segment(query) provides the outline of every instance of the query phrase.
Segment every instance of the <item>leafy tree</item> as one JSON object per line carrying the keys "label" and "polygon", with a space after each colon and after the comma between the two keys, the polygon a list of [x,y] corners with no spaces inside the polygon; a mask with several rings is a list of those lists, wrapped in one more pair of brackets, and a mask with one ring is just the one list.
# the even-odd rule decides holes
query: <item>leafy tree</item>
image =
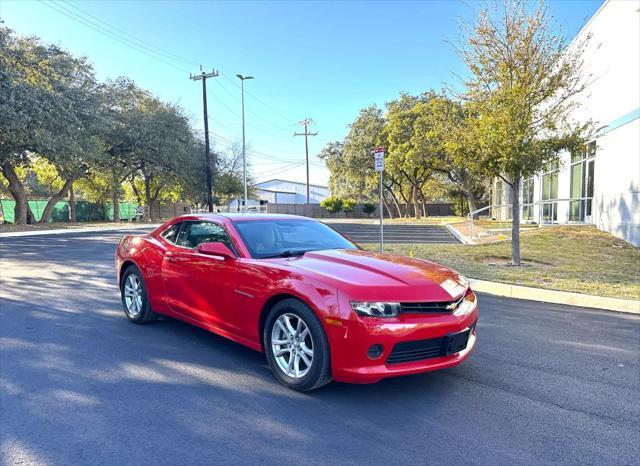
{"label": "leafy tree", "polygon": [[56,202],[67,194],[74,181],[86,173],[87,161],[95,155],[98,142],[95,136],[96,120],[96,83],[91,66],[82,58],[75,58],[56,46],[44,46],[36,38],[16,38],[8,28],[0,27],[0,164],[10,192],[16,201],[15,217],[17,224],[35,220],[28,207],[26,190],[17,173],[17,167],[28,165],[30,156],[37,153],[50,161],[64,180],[59,190],[52,194],[44,210],[41,222],[48,221]]}
{"label": "leafy tree", "polygon": [[138,123],[140,130],[137,136],[138,144],[131,157],[132,162],[136,168],[136,174],[143,179],[143,198],[150,211],[149,218],[155,218],[155,206],[160,198],[161,191],[170,187],[179,188],[181,180],[175,175],[182,171],[191,172],[188,167],[197,162],[193,149],[196,145],[187,117],[179,106],[162,102],[158,99],[150,96],[145,96],[141,99],[140,112]]}
{"label": "leafy tree", "polygon": [[452,100],[443,94],[438,95],[434,93],[427,101],[418,103],[414,110],[418,115],[415,124],[416,145],[421,148],[424,153],[428,154],[426,162],[433,171],[443,174],[446,178],[446,182],[451,183],[455,186],[454,190],[460,193],[467,199],[469,211],[473,211],[477,209],[476,201],[484,197],[488,184],[488,180],[481,172],[474,162],[477,154],[476,144],[471,135],[469,129],[475,116],[469,110],[469,106]]}
{"label": "leafy tree", "polygon": [[563,34],[555,29],[550,15],[542,3],[529,15],[530,5],[524,0],[508,0],[502,8],[481,10],[475,25],[463,25],[463,42],[458,50],[467,67],[466,96],[476,117],[473,121],[472,134],[478,145],[477,163],[488,175],[501,177],[510,188],[513,203],[512,242],[512,263],[520,266],[520,187],[522,179],[540,171],[551,162],[557,161],[561,149],[574,149],[582,145],[592,129],[592,122],[577,123],[569,116],[578,102],[573,98],[585,89],[585,84],[581,76],[583,43],[575,43],[568,48]]}
{"label": "leafy tree", "polygon": [[431,98],[431,93],[424,94],[418,97],[403,93],[397,101],[387,103],[387,124],[384,130],[388,155],[385,164],[385,174],[389,174],[400,186],[399,193],[407,205],[413,204],[415,217],[420,218],[421,214],[420,203],[425,211],[425,194],[423,189],[428,180],[432,177],[433,172],[428,161],[430,155],[427,147],[418,143],[419,141],[416,129],[416,122],[419,116],[419,104]]}
{"label": "leafy tree", "polygon": [[323,200],[320,204],[323,207],[330,213],[336,213],[341,211],[343,207],[343,201],[339,198],[335,196],[331,196]]}

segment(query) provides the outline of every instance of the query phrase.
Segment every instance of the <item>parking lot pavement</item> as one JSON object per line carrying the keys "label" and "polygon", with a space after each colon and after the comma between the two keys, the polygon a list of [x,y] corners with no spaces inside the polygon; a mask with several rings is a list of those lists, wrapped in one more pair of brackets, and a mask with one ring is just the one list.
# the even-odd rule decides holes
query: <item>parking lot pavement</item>
{"label": "parking lot pavement", "polygon": [[124,318],[114,281],[113,256],[119,233],[90,233],[0,239],[0,450],[2,464],[315,464],[636,464],[640,455],[640,396],[639,387],[640,317],[480,295],[479,344],[470,359],[455,369],[360,386],[334,383],[308,395],[290,391],[275,382],[261,354],[199,329],[169,319],[145,326],[130,325]]}
{"label": "parking lot pavement", "polygon": [[[444,226],[438,225],[385,225],[383,228],[384,241],[387,243],[458,243],[458,241]],[[359,223],[327,223],[330,227],[347,236],[357,243],[378,243],[380,238],[380,232],[379,225]]]}

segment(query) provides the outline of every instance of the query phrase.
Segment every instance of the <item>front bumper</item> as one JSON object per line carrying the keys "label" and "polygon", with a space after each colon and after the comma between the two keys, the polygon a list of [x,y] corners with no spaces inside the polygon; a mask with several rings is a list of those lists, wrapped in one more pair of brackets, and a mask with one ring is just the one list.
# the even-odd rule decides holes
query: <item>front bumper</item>
{"label": "front bumper", "polygon": [[[466,359],[474,349],[476,341],[477,303],[474,295],[473,306],[471,311],[461,316],[450,314],[404,314],[392,319],[382,318],[353,317],[342,322],[340,326],[332,329],[330,340],[333,378],[337,381],[352,383],[374,383],[384,378],[422,373],[456,366]],[[469,330],[469,337],[465,348],[456,353],[407,362],[388,362],[387,359],[397,343],[414,342],[425,340],[438,339],[467,330]],[[368,350],[373,345],[381,345],[383,354],[373,360],[368,357]]]}

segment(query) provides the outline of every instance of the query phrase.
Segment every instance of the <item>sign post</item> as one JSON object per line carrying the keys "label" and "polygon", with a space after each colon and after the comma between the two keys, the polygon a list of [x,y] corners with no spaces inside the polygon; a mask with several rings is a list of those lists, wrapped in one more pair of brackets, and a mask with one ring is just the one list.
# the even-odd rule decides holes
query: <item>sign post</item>
{"label": "sign post", "polygon": [[384,160],[385,151],[383,147],[378,147],[373,150],[374,158],[374,165],[375,171],[379,173],[379,204],[380,226],[380,251],[383,252],[384,250],[383,227],[383,217],[384,213],[383,208],[383,182]]}

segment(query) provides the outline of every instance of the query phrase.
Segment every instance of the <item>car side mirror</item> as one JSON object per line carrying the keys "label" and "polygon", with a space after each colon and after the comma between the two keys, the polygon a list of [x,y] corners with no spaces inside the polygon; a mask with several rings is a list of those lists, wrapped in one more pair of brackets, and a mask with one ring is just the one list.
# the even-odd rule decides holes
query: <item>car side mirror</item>
{"label": "car side mirror", "polygon": [[206,242],[208,243],[203,243],[197,246],[196,250],[198,253],[223,259],[232,258],[236,257],[234,253],[222,242]]}

